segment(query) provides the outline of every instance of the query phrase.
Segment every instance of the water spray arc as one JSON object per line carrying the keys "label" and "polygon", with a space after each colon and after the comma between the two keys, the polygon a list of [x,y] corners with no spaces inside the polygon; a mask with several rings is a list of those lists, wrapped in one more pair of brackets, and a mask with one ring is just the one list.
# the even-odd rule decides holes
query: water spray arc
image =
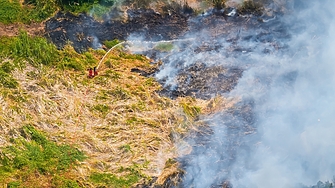
{"label": "water spray arc", "polygon": [[136,40],[130,41],[132,40],[128,41],[123,41],[117,44],[108,50],[99,62],[97,66],[97,68],[98,70],[101,64],[105,58],[111,51],[117,47],[122,45],[125,44],[129,44],[129,45],[137,43],[135,44],[151,44],[168,43],[175,42],[190,41],[195,39],[193,38],[189,38],[187,39],[178,39],[170,40],[154,41],[146,41]]}

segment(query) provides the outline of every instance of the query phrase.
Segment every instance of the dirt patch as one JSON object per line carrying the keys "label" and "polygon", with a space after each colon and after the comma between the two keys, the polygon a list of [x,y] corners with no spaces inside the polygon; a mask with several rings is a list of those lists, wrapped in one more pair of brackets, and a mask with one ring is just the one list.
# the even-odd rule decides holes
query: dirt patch
{"label": "dirt patch", "polygon": [[44,23],[33,23],[28,25],[26,24],[22,24],[18,23],[12,24],[7,25],[0,23],[0,36],[10,36],[8,37],[16,36],[19,34],[20,30],[27,31],[28,34],[32,36],[39,36],[43,35],[44,31]]}

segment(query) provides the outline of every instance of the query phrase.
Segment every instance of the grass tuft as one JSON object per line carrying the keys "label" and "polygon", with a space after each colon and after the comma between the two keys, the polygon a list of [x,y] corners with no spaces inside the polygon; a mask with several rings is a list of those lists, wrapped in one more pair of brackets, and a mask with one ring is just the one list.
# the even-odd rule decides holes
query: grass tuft
{"label": "grass tuft", "polygon": [[58,145],[54,142],[50,141],[40,132],[36,130],[33,126],[28,125],[21,128],[21,137],[12,140],[13,144],[2,149],[2,152],[0,156],[0,181],[6,182],[16,177],[18,182],[23,181],[24,177],[28,177],[35,173],[48,176],[50,174],[58,174],[68,169],[72,166],[76,164],[77,161],[83,161],[86,157],[81,151],[68,145]]}

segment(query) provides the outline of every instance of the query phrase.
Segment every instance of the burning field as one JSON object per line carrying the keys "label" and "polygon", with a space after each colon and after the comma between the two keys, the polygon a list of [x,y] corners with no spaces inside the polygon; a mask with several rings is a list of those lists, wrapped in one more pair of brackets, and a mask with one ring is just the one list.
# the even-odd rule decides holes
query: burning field
{"label": "burning field", "polygon": [[[46,23],[47,36],[61,49],[69,40],[77,51],[85,51],[88,47],[101,48],[103,41],[116,39],[125,40],[124,49],[130,52],[147,56],[153,63],[161,66],[153,72],[144,72],[139,69],[133,70],[149,77],[154,77],[163,87],[159,94],[173,99],[186,96],[207,100],[218,98],[235,101],[234,105],[222,108],[199,116],[196,123],[202,124],[181,139],[175,139],[175,147],[182,151],[171,165],[175,171],[167,176],[165,180],[153,179],[162,182],[163,187],[192,187],[196,188],[215,187],[306,187],[320,180],[325,181],[331,179],[334,174],[333,146],[334,146],[333,126],[334,98],[334,64],[334,11],[330,9],[334,2],[327,0],[317,2],[288,1],[285,6],[275,1],[268,3],[261,15],[232,7],[221,10],[211,9],[193,17],[178,9],[168,9],[165,13],[142,9],[125,11],[125,16],[117,19],[110,18],[103,22],[99,22],[84,14],[77,16],[60,13]],[[155,185],[151,181],[151,185],[140,185],[139,187],[151,187]]]}

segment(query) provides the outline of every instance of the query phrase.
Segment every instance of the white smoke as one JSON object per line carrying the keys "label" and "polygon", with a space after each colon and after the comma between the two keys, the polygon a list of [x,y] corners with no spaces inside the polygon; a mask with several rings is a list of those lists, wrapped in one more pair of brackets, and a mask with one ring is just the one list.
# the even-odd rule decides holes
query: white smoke
{"label": "white smoke", "polygon": [[[241,128],[247,124],[237,116],[232,117],[228,114],[220,114],[210,121],[214,133],[210,136],[210,140],[204,148],[195,147],[193,154],[186,168],[186,176],[183,186],[188,187],[209,187],[227,179],[236,187],[260,188],[267,187],[277,188],[286,187],[297,187],[302,184],[311,185],[320,180],[324,181],[332,179],[335,174],[335,144],[334,140],[335,126],[335,99],[334,95],[335,91],[335,38],[334,5],[335,1],[292,1],[292,12],[279,19],[285,23],[290,36],[287,41],[283,41],[288,47],[276,53],[268,43],[240,40],[236,45],[252,50],[243,55],[243,49],[239,57],[228,57],[223,61],[237,63],[243,67],[243,61],[248,61],[244,67],[248,67],[234,90],[228,96],[242,97],[242,100],[250,100],[254,101],[253,111],[255,118],[254,124],[257,134],[241,136],[242,132],[248,130]],[[173,62],[180,62],[177,58],[184,58],[184,64],[179,66],[187,66],[195,62],[203,60],[207,63],[211,63],[210,56],[215,55],[217,59],[223,59],[222,54],[230,48],[224,44],[221,50],[215,53],[209,52],[194,54],[191,49],[186,50],[175,56],[171,56],[168,62],[172,62],[164,67],[157,77],[168,76],[170,81],[174,78],[175,74]],[[241,38],[249,32],[257,33],[266,32],[261,29],[248,30],[242,28],[239,32]],[[228,126],[236,126],[243,130],[232,133],[226,130]],[[269,48],[274,53],[265,53],[260,49]],[[233,153],[235,160],[226,162],[231,157],[230,152],[235,149]],[[247,145],[246,148],[234,147],[234,145]],[[232,32],[233,37],[238,32]],[[286,40],[278,38],[274,40]]]}
{"label": "white smoke", "polygon": [[[334,127],[335,100],[334,96],[335,90],[335,66],[334,62],[335,38],[335,23],[333,19],[335,12],[328,8],[335,5],[333,1],[315,1],[311,3],[303,2],[308,5],[308,10],[301,10],[293,14],[295,21],[303,22],[304,29],[298,32],[292,31],[292,39],[289,43],[290,53],[282,57],[269,57],[264,63],[268,65],[262,67],[256,66],[246,72],[247,78],[242,78],[233,94],[245,96],[248,91],[248,97],[252,96],[256,102],[255,110],[257,118],[257,128],[261,139],[255,150],[251,155],[247,156],[250,163],[252,163],[257,167],[251,168],[245,168],[242,174],[236,170],[239,174],[235,174],[231,177],[234,187],[296,187],[300,184],[312,185],[320,180],[324,181],[332,179],[335,174],[334,141],[335,125]],[[264,72],[271,77],[270,87],[261,94],[257,93],[256,89],[247,86],[244,82],[248,82]],[[291,72],[296,75],[293,81],[285,78]],[[241,168],[238,164],[234,166],[233,174],[236,169]],[[294,20],[288,17],[288,21]]]}
{"label": "white smoke", "polygon": [[[196,38],[185,48],[185,43],[179,44],[174,42],[178,50],[167,56],[163,53],[164,64],[160,72],[155,76],[159,79],[166,78],[166,83],[173,86],[179,84],[174,81],[179,70],[198,62],[203,62],[209,65],[237,66],[245,70],[235,89],[224,96],[241,98],[241,103],[237,105],[235,110],[221,112],[212,117],[205,119],[211,127],[213,133],[205,137],[187,140],[194,146],[192,154],[186,161],[186,173],[183,184],[184,187],[206,188],[219,184],[228,179],[234,187],[259,188],[268,187],[275,188],[298,187],[302,185],[312,185],[319,181],[331,180],[335,173],[335,96],[335,10],[335,1],[329,0],[291,0],[284,16],[278,16],[264,26],[250,28],[233,24],[217,25],[218,28],[227,27],[228,33],[225,38],[213,38],[213,28],[207,28],[185,38]],[[196,47],[202,45],[207,42],[209,47],[216,50],[196,52]],[[240,113],[249,107],[250,114]],[[220,44],[220,49],[215,49],[215,44]]]}

